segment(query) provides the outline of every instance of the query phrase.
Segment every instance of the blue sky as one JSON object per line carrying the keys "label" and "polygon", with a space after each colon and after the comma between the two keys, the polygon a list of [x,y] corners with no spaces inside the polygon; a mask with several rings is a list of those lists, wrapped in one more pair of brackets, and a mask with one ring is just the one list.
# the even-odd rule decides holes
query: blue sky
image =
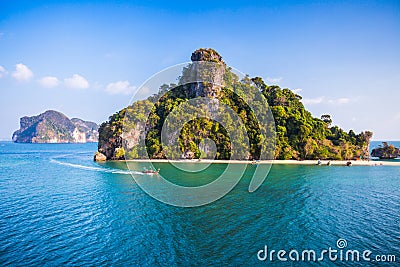
{"label": "blue sky", "polygon": [[58,110],[70,117],[76,117],[101,123],[110,115],[128,104],[136,88],[152,75],[167,67],[190,60],[191,52],[200,47],[211,47],[217,50],[228,64],[251,76],[262,76],[267,82],[294,89],[303,96],[305,106],[316,116],[327,113],[333,117],[334,123],[347,130],[373,130],[375,140],[400,140],[400,1],[258,1],[251,3],[230,1],[170,2],[151,1],[143,3],[132,1],[101,2],[97,1],[0,1],[0,139],[10,139],[13,131],[19,128],[19,118],[26,115],[36,115],[48,109]]}

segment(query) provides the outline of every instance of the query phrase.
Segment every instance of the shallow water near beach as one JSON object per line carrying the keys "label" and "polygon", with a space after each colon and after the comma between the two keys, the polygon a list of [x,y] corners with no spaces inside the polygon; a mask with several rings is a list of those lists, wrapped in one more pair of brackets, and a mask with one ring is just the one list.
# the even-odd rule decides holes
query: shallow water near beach
{"label": "shallow water near beach", "polygon": [[[143,192],[135,182],[124,163],[114,162],[98,164],[91,160],[98,144],[17,144],[0,141],[0,265],[56,266],[65,264],[98,266],[121,265],[146,266],[201,266],[224,265],[238,266],[259,265],[282,265],[280,261],[258,261],[257,252],[265,247],[276,250],[309,249],[320,251],[329,247],[337,248],[336,243],[339,238],[347,240],[347,249],[372,250],[372,255],[395,254],[400,260],[400,167],[390,166],[355,166],[351,167],[329,166],[273,165],[268,177],[257,191],[249,194],[248,189],[253,167],[248,165],[243,178],[233,190],[217,201],[205,206],[193,208],[179,208],[160,203]],[[195,186],[207,183],[226,169],[224,164],[215,164],[199,174],[173,176],[174,182],[189,186]],[[286,262],[284,266],[299,265],[344,265],[361,266],[378,264],[374,262],[333,263],[326,259],[322,262]],[[175,168],[164,163],[159,163],[155,167],[165,174],[176,172]],[[132,175],[142,176],[143,166],[137,164],[133,169]],[[390,266],[395,263],[380,264],[378,266]]]}

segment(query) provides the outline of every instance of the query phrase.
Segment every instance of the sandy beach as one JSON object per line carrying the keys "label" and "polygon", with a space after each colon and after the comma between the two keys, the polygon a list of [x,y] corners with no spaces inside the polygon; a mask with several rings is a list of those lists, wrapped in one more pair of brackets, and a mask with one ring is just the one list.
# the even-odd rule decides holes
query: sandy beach
{"label": "sandy beach", "polygon": [[[208,163],[206,164],[213,163],[215,164],[219,163],[224,164],[230,163],[237,164],[241,164],[245,163],[250,164],[255,164],[251,161],[239,160],[216,160],[204,159],[200,160],[196,159],[192,160],[175,160],[155,159],[149,160],[151,159],[137,159],[133,160],[125,160],[128,162],[158,162],[162,163],[163,162],[186,163]],[[396,161],[384,161],[376,160],[366,161],[354,160],[350,160],[352,166],[400,166],[400,160]],[[293,160],[261,160],[263,161],[257,161],[256,165],[257,164],[277,164],[300,165],[317,165],[318,160],[305,160],[301,161]],[[327,166],[328,162],[333,166],[347,166],[348,161],[338,160],[321,160],[321,166]]]}

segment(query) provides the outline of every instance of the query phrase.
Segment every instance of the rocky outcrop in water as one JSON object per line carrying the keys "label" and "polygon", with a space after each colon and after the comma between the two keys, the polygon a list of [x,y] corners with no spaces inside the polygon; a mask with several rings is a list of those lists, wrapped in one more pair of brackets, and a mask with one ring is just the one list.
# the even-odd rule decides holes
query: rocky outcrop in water
{"label": "rocky outcrop in water", "polygon": [[378,157],[381,159],[394,159],[400,157],[400,149],[393,146],[393,144],[390,145],[389,146],[387,142],[383,142],[383,146],[376,148],[373,149],[371,155],[373,157]]}
{"label": "rocky outcrop in water", "polygon": [[105,155],[97,151],[94,156],[94,161],[100,162],[102,161],[106,161],[107,159]]}
{"label": "rocky outcrop in water", "polygon": [[[108,121],[100,124],[98,150],[108,160],[139,159],[149,157],[153,159],[207,158],[214,159],[230,159],[232,148],[240,148],[235,155],[236,159],[259,159],[262,150],[268,151],[268,158],[301,160],[306,159],[321,159],[344,160],[369,157],[369,144],[373,132],[367,131],[357,134],[352,130],[346,132],[337,126],[331,126],[330,115],[326,114],[321,119],[312,117],[311,112],[307,111],[301,101],[302,97],[289,89],[266,84],[261,77],[240,77],[226,64],[215,50],[202,48],[193,52],[191,56],[192,62],[183,67],[181,75],[177,79],[178,83],[160,84],[159,91],[145,99],[136,101],[127,107],[110,116]],[[169,132],[162,141],[162,133],[167,119],[181,126]],[[245,127],[246,134],[240,134],[231,139],[230,134],[238,131],[235,121],[241,121]],[[266,133],[261,133],[259,126],[260,119],[268,122],[263,124],[267,126]],[[213,118],[210,114],[223,116],[226,120],[223,125]],[[202,146],[202,140],[211,140],[216,150],[212,150],[210,145]],[[232,117],[222,108],[225,104],[237,117]],[[184,104],[190,100],[197,101],[196,108]],[[191,111],[199,115],[195,120],[191,116]],[[233,139],[237,144],[232,145]],[[249,143],[245,140],[247,135]]]}
{"label": "rocky outcrop in water", "polygon": [[62,113],[53,110],[49,110],[39,115],[30,117],[26,116],[20,119],[20,129],[14,132],[12,138],[13,141],[19,143],[75,143],[98,142],[98,126],[95,122],[86,121],[76,118],[70,119]]}

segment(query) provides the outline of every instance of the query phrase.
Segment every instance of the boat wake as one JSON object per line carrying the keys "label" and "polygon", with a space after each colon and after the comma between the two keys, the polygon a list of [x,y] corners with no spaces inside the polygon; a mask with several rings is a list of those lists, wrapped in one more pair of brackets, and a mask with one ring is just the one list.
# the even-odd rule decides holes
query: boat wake
{"label": "boat wake", "polygon": [[144,173],[134,171],[124,170],[115,169],[111,168],[107,168],[90,166],[86,166],[78,164],[71,163],[65,162],[60,161],[53,158],[49,160],[51,161],[50,162],[57,164],[74,168],[92,171],[102,172],[106,173],[121,174],[130,174],[128,175],[134,174],[138,174],[142,175]]}

